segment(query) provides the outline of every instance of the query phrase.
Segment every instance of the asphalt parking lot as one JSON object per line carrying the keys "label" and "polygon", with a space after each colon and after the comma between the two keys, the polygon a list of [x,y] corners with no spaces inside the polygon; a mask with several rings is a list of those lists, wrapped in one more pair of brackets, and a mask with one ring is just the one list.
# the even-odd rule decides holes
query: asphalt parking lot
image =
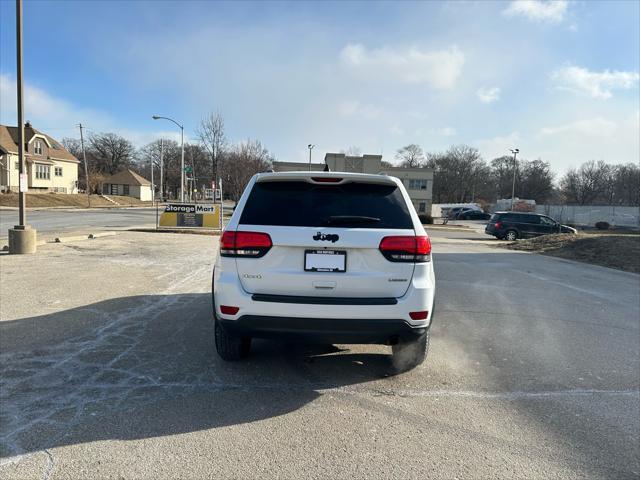
{"label": "asphalt parking lot", "polygon": [[640,477],[640,275],[496,248],[497,243],[475,232],[432,231],[438,288],[437,307],[430,352],[425,364],[403,375],[391,374],[387,346],[307,346],[256,341],[249,361],[226,364],[215,355],[210,314],[210,276],[218,237],[128,232],[95,240],[41,246],[35,256],[0,256],[0,427],[0,477],[5,478],[487,478],[636,478]]}

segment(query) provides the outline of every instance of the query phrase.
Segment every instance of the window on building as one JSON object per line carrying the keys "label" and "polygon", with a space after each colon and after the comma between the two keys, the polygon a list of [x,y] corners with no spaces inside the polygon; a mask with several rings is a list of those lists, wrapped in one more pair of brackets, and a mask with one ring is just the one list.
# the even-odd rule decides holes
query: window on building
{"label": "window on building", "polygon": [[54,171],[55,176],[63,176],[63,172],[62,167],[56,167],[55,166]]}
{"label": "window on building", "polygon": [[49,180],[50,178],[50,166],[48,165],[40,164],[36,164],[36,178],[38,179]]}
{"label": "window on building", "polygon": [[425,179],[409,179],[408,184],[408,188],[412,190],[425,190],[427,187],[427,180]]}
{"label": "window on building", "polygon": [[34,144],[34,153],[37,155],[42,155],[43,152],[42,147],[42,143],[40,140],[36,140]]}
{"label": "window on building", "polygon": [[129,195],[129,186],[130,185],[126,184],[124,185],[123,186],[123,194],[125,195]]}
{"label": "window on building", "polygon": [[419,213],[423,213],[426,212],[426,203],[424,202],[420,202],[419,205],[418,211]]}
{"label": "window on building", "polygon": [[15,164],[15,169],[18,170],[20,169],[20,165],[19,161],[16,161]]}

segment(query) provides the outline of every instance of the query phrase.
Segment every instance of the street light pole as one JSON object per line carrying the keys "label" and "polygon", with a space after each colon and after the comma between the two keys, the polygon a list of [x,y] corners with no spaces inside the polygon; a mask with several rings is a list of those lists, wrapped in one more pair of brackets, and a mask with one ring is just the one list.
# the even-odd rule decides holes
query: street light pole
{"label": "street light pole", "polygon": [[513,153],[513,159],[514,163],[513,166],[513,178],[512,187],[511,206],[511,211],[515,210],[514,209],[515,186],[516,176],[517,163],[516,162],[516,157],[519,152],[519,149],[515,148],[517,149],[513,149],[509,150]]}
{"label": "street light pole", "polygon": [[[22,16],[23,12],[23,5],[22,0],[16,0],[16,50],[17,68],[16,75],[17,94],[18,148],[19,174],[19,224],[8,230],[9,252],[13,254],[27,254],[36,252],[36,231],[26,224],[26,193],[28,189],[28,180],[25,156],[24,108],[23,79],[23,44],[22,40],[23,28]],[[9,155],[7,155],[7,163],[9,163]]]}
{"label": "street light pole", "polygon": [[155,120],[164,119],[172,122],[180,128],[181,132],[181,186],[180,188],[181,202],[184,202],[184,173],[185,175],[184,168],[184,127],[179,123],[173,119],[168,117],[154,115],[151,117]]}
{"label": "street light pole", "polygon": [[160,150],[160,200],[164,202],[163,180],[164,182],[163,175],[163,156],[164,146],[163,139],[161,139]]}
{"label": "street light pole", "polygon": [[308,144],[309,154],[309,171],[311,171],[312,151],[312,149],[316,146],[313,144]]}
{"label": "street light pole", "polygon": [[184,163],[184,129],[182,125],[180,125],[181,131],[181,202],[184,202],[184,183],[185,173],[184,168],[185,170]]}
{"label": "street light pole", "polygon": [[22,21],[22,0],[16,0],[16,25],[17,59],[17,105],[18,127],[18,149],[19,171],[19,228],[24,229],[26,225],[26,207],[25,203],[28,184],[24,184],[26,178],[25,145],[24,118],[23,70],[23,47],[22,36],[23,32]]}
{"label": "street light pole", "polygon": [[151,184],[152,202],[152,206],[155,202],[155,192],[154,175],[154,171],[153,167],[154,167],[153,155],[150,155],[150,159],[151,179]]}

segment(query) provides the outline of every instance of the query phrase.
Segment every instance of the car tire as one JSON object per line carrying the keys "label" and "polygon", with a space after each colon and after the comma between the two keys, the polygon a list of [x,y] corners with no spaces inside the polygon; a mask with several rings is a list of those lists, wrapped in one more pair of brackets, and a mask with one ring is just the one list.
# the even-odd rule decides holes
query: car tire
{"label": "car tire", "polygon": [[513,241],[517,240],[519,236],[517,231],[513,230],[508,230],[505,234],[504,239],[509,241]]}
{"label": "car tire", "polygon": [[408,340],[401,340],[392,346],[392,355],[391,360],[394,370],[399,373],[408,371],[418,366],[423,363],[427,355],[429,346],[429,329],[423,334],[416,339]]}
{"label": "car tire", "polygon": [[251,341],[251,337],[244,337],[232,334],[222,327],[217,319],[214,320],[215,340],[216,349],[219,356],[226,361],[237,361],[247,357],[250,353]]}

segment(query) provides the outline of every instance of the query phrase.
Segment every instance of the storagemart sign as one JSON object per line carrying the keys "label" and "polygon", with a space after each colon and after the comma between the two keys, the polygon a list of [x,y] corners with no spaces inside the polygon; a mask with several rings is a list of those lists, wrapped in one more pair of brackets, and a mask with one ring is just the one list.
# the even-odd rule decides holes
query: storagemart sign
{"label": "storagemart sign", "polygon": [[221,228],[220,219],[220,204],[194,204],[170,203],[165,206],[165,210],[161,215],[159,221],[159,227],[206,228],[214,229]]}

